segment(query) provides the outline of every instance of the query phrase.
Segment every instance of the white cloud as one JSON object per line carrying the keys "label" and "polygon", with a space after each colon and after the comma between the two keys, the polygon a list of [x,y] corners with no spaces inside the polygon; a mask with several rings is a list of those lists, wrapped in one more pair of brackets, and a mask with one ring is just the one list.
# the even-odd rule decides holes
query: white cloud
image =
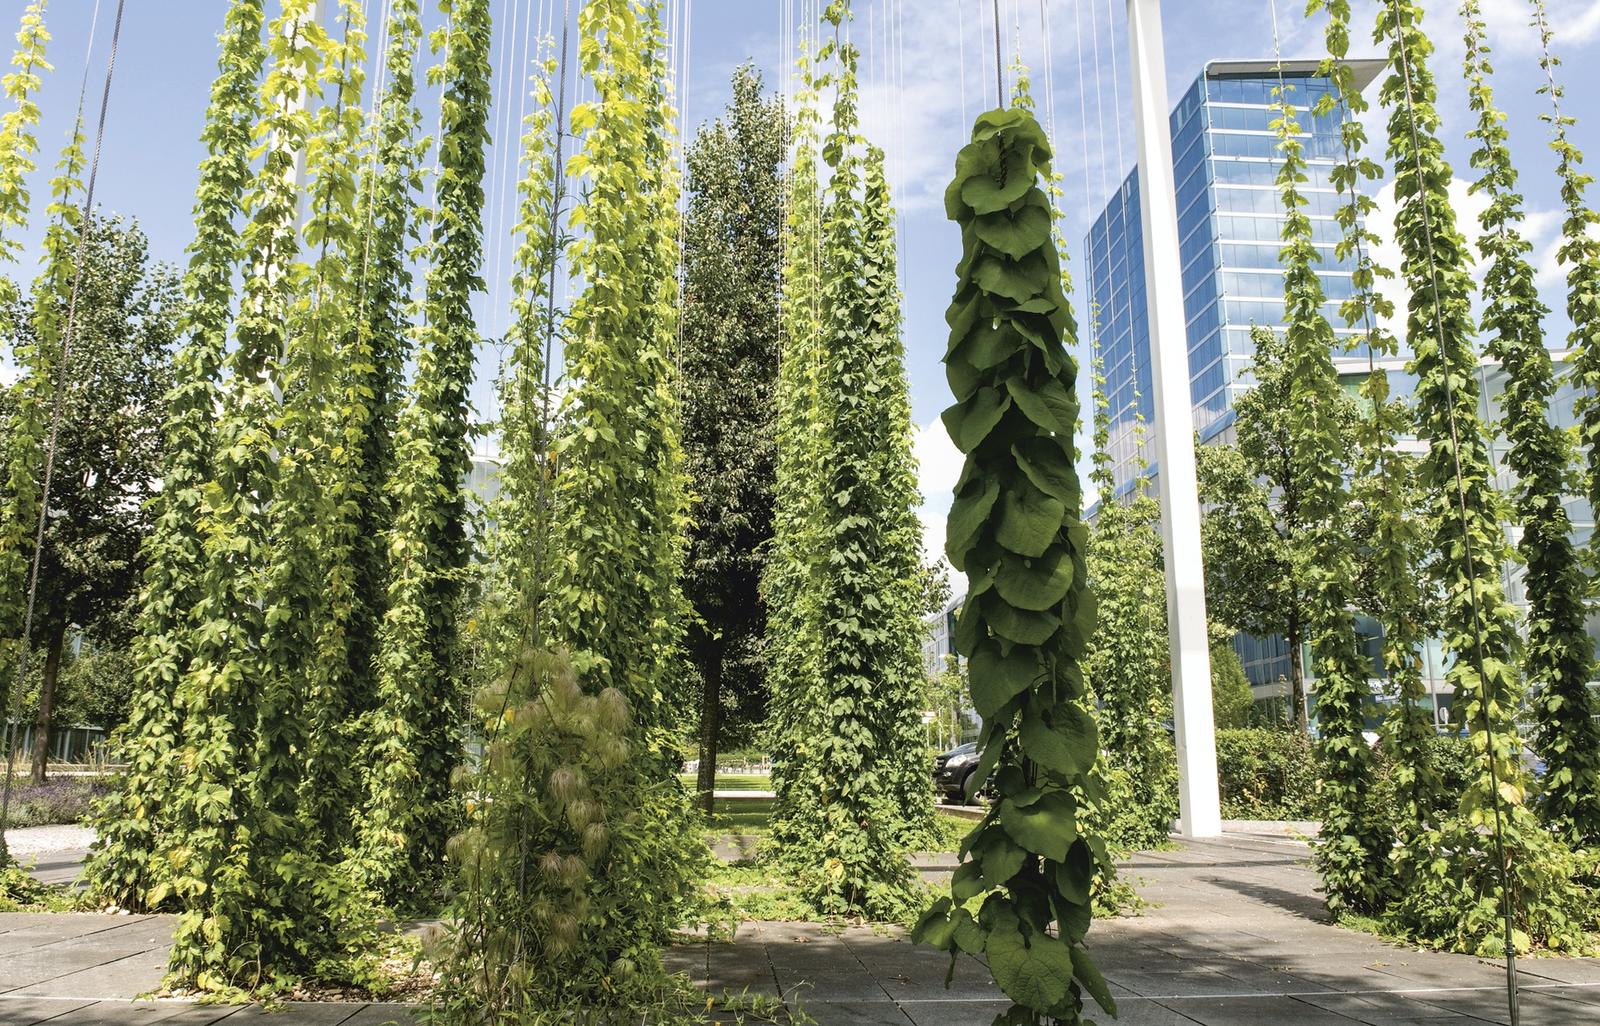
{"label": "white cloud", "polygon": [[943,561],[946,519],[952,499],[953,490],[962,470],[964,457],[950,439],[941,420],[936,419],[917,427],[913,440],[914,454],[918,462],[919,485],[922,501],[918,514],[922,523],[925,558],[931,561]]}
{"label": "white cloud", "polygon": [[[1540,51],[1539,34],[1531,23],[1528,4],[1492,0],[1483,5],[1483,16],[1488,36],[1497,50],[1507,54],[1532,55]],[[1554,47],[1559,51],[1564,48],[1569,49],[1600,37],[1600,0],[1547,0],[1547,21],[1556,32]],[[1448,4],[1435,4],[1430,6],[1444,6],[1453,11],[1456,5],[1453,0]]]}

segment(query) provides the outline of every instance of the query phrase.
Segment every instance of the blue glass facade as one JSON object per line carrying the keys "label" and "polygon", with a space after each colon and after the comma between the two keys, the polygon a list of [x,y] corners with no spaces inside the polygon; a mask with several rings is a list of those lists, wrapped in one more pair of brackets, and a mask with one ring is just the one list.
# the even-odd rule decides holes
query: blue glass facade
{"label": "blue glass facade", "polygon": [[[1250,385],[1251,325],[1280,326],[1283,320],[1282,279],[1278,258],[1283,220],[1276,182],[1278,167],[1275,96],[1281,76],[1269,63],[1221,62],[1207,66],[1170,115],[1185,309],[1195,427],[1204,442],[1219,436],[1230,424],[1233,399]],[[1143,449],[1141,424],[1150,422],[1154,413],[1137,174],[1131,173],[1091,227],[1085,244],[1090,306],[1085,318],[1098,338],[1111,420],[1109,450],[1117,495],[1125,494],[1143,469],[1153,474],[1155,461]],[[1323,257],[1321,272],[1333,322],[1340,325],[1336,306],[1351,292],[1350,268],[1337,260],[1333,249],[1341,234],[1335,219],[1340,200],[1328,177],[1341,152],[1337,117],[1315,117],[1310,108],[1333,87],[1311,64],[1287,65],[1281,78],[1298,110],[1310,180],[1303,186],[1316,243]]]}

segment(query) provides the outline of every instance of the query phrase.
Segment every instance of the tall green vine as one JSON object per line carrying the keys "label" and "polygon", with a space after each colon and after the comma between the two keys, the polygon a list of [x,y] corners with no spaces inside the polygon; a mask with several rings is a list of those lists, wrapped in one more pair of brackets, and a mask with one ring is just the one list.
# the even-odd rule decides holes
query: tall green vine
{"label": "tall green vine", "polygon": [[[42,441],[42,409],[32,386],[23,385],[15,414],[7,424],[6,464],[0,483],[0,702],[10,715],[12,665],[20,649],[25,609],[25,584],[37,504],[36,468],[32,459]],[[38,149],[36,130],[41,115],[34,97],[42,83],[42,73],[52,70],[44,55],[50,37],[44,22],[46,0],[35,0],[23,12],[16,39],[18,47],[10,62],[14,69],[0,80],[5,96],[16,105],[0,118],[0,261],[14,261],[21,246],[14,233],[26,227],[29,209],[27,177],[34,169],[33,155]],[[9,278],[0,278],[0,307],[12,309],[15,289]],[[19,372],[29,372],[33,354],[18,351],[12,355]],[[0,836],[0,865],[6,861],[8,849]]]}
{"label": "tall green vine", "polygon": [[1309,643],[1317,681],[1318,753],[1322,764],[1321,829],[1314,853],[1329,909],[1368,912],[1377,907],[1386,845],[1370,802],[1373,757],[1363,735],[1370,698],[1369,667],[1361,657],[1356,642],[1353,607],[1356,568],[1344,475],[1351,462],[1350,441],[1340,401],[1344,398],[1333,362],[1334,330],[1323,312],[1325,294],[1315,266],[1320,261],[1302,187],[1308,177],[1300,126],[1288,88],[1277,87],[1278,117],[1273,121],[1282,158],[1276,181],[1284,211],[1280,260],[1284,271],[1285,349],[1290,398],[1288,424],[1310,550],[1301,565],[1307,577]]}
{"label": "tall green vine", "polygon": [[1415,356],[1417,429],[1430,448],[1420,467],[1428,498],[1444,647],[1454,658],[1448,674],[1456,692],[1455,709],[1470,737],[1478,762],[1456,810],[1418,840],[1415,850],[1396,854],[1412,874],[1410,886],[1388,910],[1390,927],[1430,943],[1485,952],[1501,950],[1501,917],[1509,917],[1518,929],[1514,945],[1578,946],[1591,913],[1584,893],[1573,885],[1570,861],[1535,819],[1526,802],[1530,780],[1520,758],[1521,743],[1513,716],[1522,692],[1513,663],[1518,646],[1514,611],[1505,598],[1500,569],[1509,553],[1500,523],[1501,499],[1493,486],[1484,427],[1480,420],[1467,248],[1445,190],[1452,176],[1437,133],[1436,87],[1425,61],[1433,46],[1421,29],[1421,10],[1410,0],[1391,0],[1380,7],[1374,41],[1388,48],[1391,71],[1379,95],[1391,107],[1389,153],[1396,171],[1396,232],[1410,294],[1406,337]]}
{"label": "tall green vine", "polygon": [[167,399],[161,490],[156,494],[151,530],[141,550],[145,565],[133,651],[135,677],[129,719],[114,740],[125,767],[112,794],[96,814],[96,849],[87,870],[91,893],[110,903],[137,911],[151,906],[147,896],[154,882],[167,876],[162,864],[151,858],[161,848],[165,797],[175,785],[172,759],[182,730],[175,694],[189,663],[205,565],[204,541],[199,525],[212,472],[213,418],[221,400],[218,378],[226,354],[240,239],[236,223],[250,178],[249,157],[257,111],[256,92],[267,52],[260,39],[264,16],[262,0],[244,0],[230,6],[225,17],[218,66],[201,138],[208,154],[201,163],[194,210],[195,230],[184,287],[187,300],[183,329],[189,340],[174,358],[175,384]]}
{"label": "tall green vine", "polygon": [[[1549,821],[1585,845],[1600,843],[1600,743],[1597,700],[1585,684],[1593,675],[1593,651],[1583,624],[1583,605],[1573,606],[1583,576],[1569,554],[1546,540],[1540,569],[1549,587],[1549,630],[1529,639],[1542,663],[1531,700],[1539,719],[1534,743],[1549,765],[1539,806]],[[1587,491],[1592,508],[1600,495],[1600,401],[1595,394],[1600,381],[1600,230],[1600,216],[1586,201],[1586,191],[1594,177],[1582,171],[1582,155],[1567,134],[1576,119],[1561,112],[1563,92],[1554,75],[1560,61],[1549,50],[1553,34],[1541,0],[1531,0],[1541,41],[1540,63],[1548,78],[1541,90],[1549,96],[1552,109],[1543,119],[1552,126],[1551,148],[1557,154],[1561,196],[1565,212],[1558,258],[1567,268],[1567,312],[1571,325],[1572,373],[1579,387],[1575,407],[1580,420],[1580,443],[1587,462]],[[1541,462],[1548,505],[1540,511],[1556,531],[1555,517],[1565,522],[1561,483],[1550,479],[1557,465]],[[1535,601],[1533,560],[1527,552],[1530,602]],[[1522,402],[1543,401],[1530,391]]]}
{"label": "tall green vine", "polygon": [[[983,718],[978,776],[992,779],[998,799],[963,843],[950,898],[941,898],[917,924],[917,939],[952,951],[983,955],[1002,990],[1017,1004],[1002,1019],[1009,1022],[1080,1022],[1085,988],[1107,1011],[1116,1012],[1109,990],[1082,944],[1092,917],[1091,890],[1105,846],[1080,830],[1080,801],[1091,796],[1098,741],[1094,715],[1087,705],[1082,661],[1094,620],[1094,601],[1086,586],[1086,541],[1072,439],[1079,411],[1073,383],[1077,367],[1062,344],[1074,331],[1053,243],[1049,199],[1036,182],[1050,173],[1050,144],[1030,114],[1013,109],[980,114],[946,195],[947,214],[963,227],[958,290],[947,314],[952,340],[944,361],[956,401],[943,419],[966,459],[949,517],[946,552],[955,568],[968,573],[968,595],[957,624],[956,647],[967,657],[974,706]],[[976,916],[967,906],[982,898]]]}
{"label": "tall green vine", "polygon": [[769,660],[772,779],[775,794],[773,824],[775,845],[786,849],[817,835],[819,808],[806,788],[821,729],[810,719],[820,708],[817,659],[821,634],[815,589],[817,527],[821,519],[818,452],[817,376],[820,363],[821,197],[816,168],[819,149],[817,95],[808,40],[802,40],[797,72],[799,82],[786,196],[780,354],[776,396],[773,537],[762,586],[768,612],[766,638]]}
{"label": "tall green vine", "polygon": [[488,0],[451,0],[442,7],[447,20],[431,42],[445,53],[437,74],[443,86],[436,192],[414,382],[397,427],[394,474],[388,485],[395,516],[388,543],[392,572],[383,624],[368,803],[361,839],[363,876],[391,901],[410,901],[427,894],[439,879],[442,852],[454,815],[449,778],[462,757],[461,727],[464,711],[457,631],[470,552],[462,481],[470,466],[468,397],[478,336],[471,307],[472,295],[481,289],[483,179],[490,93],[491,14]]}
{"label": "tall green vine", "polygon": [[[1330,180],[1342,199],[1335,216],[1342,235],[1333,249],[1336,259],[1351,266],[1351,295],[1341,303],[1341,314],[1348,327],[1360,329],[1368,353],[1369,371],[1359,390],[1368,410],[1357,431],[1357,452],[1351,491],[1369,543],[1363,605],[1382,627],[1381,654],[1389,694],[1394,700],[1384,718],[1383,736],[1397,803],[1389,819],[1402,846],[1432,821],[1442,788],[1428,748],[1436,731],[1422,674],[1427,610],[1421,579],[1422,552],[1426,545],[1421,519],[1412,513],[1419,500],[1415,458],[1399,451],[1399,439],[1413,430],[1406,404],[1391,397],[1389,372],[1375,362],[1399,354],[1399,342],[1385,324],[1394,316],[1394,304],[1378,291],[1378,282],[1394,275],[1373,257],[1381,241],[1366,225],[1376,203],[1363,185],[1382,179],[1382,165],[1361,153],[1368,141],[1362,117],[1371,107],[1355,83],[1355,70],[1348,61],[1350,6],[1348,0],[1312,0],[1307,14],[1326,6],[1329,16],[1324,35],[1329,55],[1318,68],[1336,87],[1321,97],[1313,109],[1319,118],[1339,113],[1342,159],[1330,170]],[[1390,872],[1393,888],[1404,889]]]}

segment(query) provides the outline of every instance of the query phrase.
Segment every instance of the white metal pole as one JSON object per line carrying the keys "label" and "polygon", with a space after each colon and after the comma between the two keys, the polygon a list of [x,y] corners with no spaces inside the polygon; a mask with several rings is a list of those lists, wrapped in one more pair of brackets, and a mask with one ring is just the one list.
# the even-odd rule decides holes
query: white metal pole
{"label": "white metal pole", "polygon": [[1179,833],[1190,838],[1220,836],[1221,824],[1202,557],[1186,325],[1181,286],[1181,266],[1159,0],[1127,0],[1147,303],[1153,373],[1169,633],[1180,800]]}

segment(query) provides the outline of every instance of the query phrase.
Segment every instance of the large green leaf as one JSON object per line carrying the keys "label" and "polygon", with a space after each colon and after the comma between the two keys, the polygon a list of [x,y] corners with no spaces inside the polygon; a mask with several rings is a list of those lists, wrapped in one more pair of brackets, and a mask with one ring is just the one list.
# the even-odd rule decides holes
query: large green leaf
{"label": "large green leaf", "polygon": [[1019,483],[1018,487],[1007,491],[999,497],[996,540],[1007,549],[1020,555],[1034,557],[1043,555],[1060,533],[1066,513],[1064,503],[1024,483]]}
{"label": "large green leaf", "polygon": [[989,594],[980,599],[985,617],[992,632],[997,636],[1024,646],[1038,646],[1048,640],[1061,626],[1060,618],[1047,612],[1018,609],[997,595]]}
{"label": "large green leaf", "polygon": [[1089,713],[1073,703],[1065,703],[1043,710],[1033,707],[1025,709],[1021,723],[1020,739],[1027,756],[1049,769],[1068,776],[1088,772],[1098,752],[1098,734],[1095,720]]}
{"label": "large green leaf", "polygon": [[1013,443],[1012,450],[1019,467],[1034,485],[1046,494],[1061,501],[1070,513],[1076,513],[1081,503],[1081,490],[1071,461],[1060,443],[1066,436],[1058,438],[1036,436]]}
{"label": "large green leaf", "polygon": [[970,659],[968,673],[974,708],[985,719],[991,718],[1016,696],[1029,688],[1043,673],[1035,651],[1025,648],[1014,648],[1009,655],[1001,656],[998,645],[986,642],[980,646]]}
{"label": "large green leaf", "polygon": [[969,482],[953,501],[947,519],[946,552],[957,569],[964,569],[964,558],[990,514],[999,493],[998,484],[992,480],[987,482],[975,480]]}
{"label": "large green leaf", "polygon": [[1008,554],[1002,560],[993,578],[995,591],[1008,603],[1023,610],[1050,610],[1057,606],[1065,596],[1074,579],[1072,560],[1064,547],[1051,547],[1043,556],[1030,558]]}
{"label": "large green leaf", "polygon": [[1087,950],[1079,946],[1073,946],[1070,950],[1074,976],[1095,1000],[1103,1010],[1114,1017],[1118,1015],[1117,1005],[1107,983],[1090,956]]}
{"label": "large green leaf", "polygon": [[1007,798],[1002,801],[1000,819],[1005,831],[1023,847],[1056,862],[1064,861],[1072,843],[1078,836],[1075,805],[1068,794],[1059,790],[1048,792],[1030,805],[1024,807]]}
{"label": "large green leaf", "polygon": [[970,331],[966,340],[957,350],[958,355],[980,371],[1000,365],[1028,344],[1026,338],[1013,329],[1010,320],[1002,320],[997,323],[991,322],[977,325]]}
{"label": "large green leaf", "polygon": [[1011,377],[1006,383],[1009,394],[1030,421],[1042,428],[1070,440],[1077,426],[1078,406],[1077,402],[1058,379],[1052,378],[1039,385],[1032,385]]}
{"label": "large green leaf", "polygon": [[977,390],[970,399],[952,406],[943,412],[942,419],[952,439],[961,451],[969,452],[981,442],[999,421],[1011,404],[1011,400],[992,387],[987,386]]}
{"label": "large green leaf", "polygon": [[1026,205],[1014,212],[1001,211],[979,216],[975,222],[977,234],[983,242],[1013,259],[1019,259],[1049,242],[1051,231],[1051,218],[1049,210],[1035,205]]}
{"label": "large green leaf", "polygon": [[1013,1001],[1033,1009],[1049,1009],[1061,1002],[1067,995],[1075,971],[1069,947],[1047,934],[1025,932],[1015,913],[1006,907],[998,913],[985,947],[988,962],[996,982]]}

